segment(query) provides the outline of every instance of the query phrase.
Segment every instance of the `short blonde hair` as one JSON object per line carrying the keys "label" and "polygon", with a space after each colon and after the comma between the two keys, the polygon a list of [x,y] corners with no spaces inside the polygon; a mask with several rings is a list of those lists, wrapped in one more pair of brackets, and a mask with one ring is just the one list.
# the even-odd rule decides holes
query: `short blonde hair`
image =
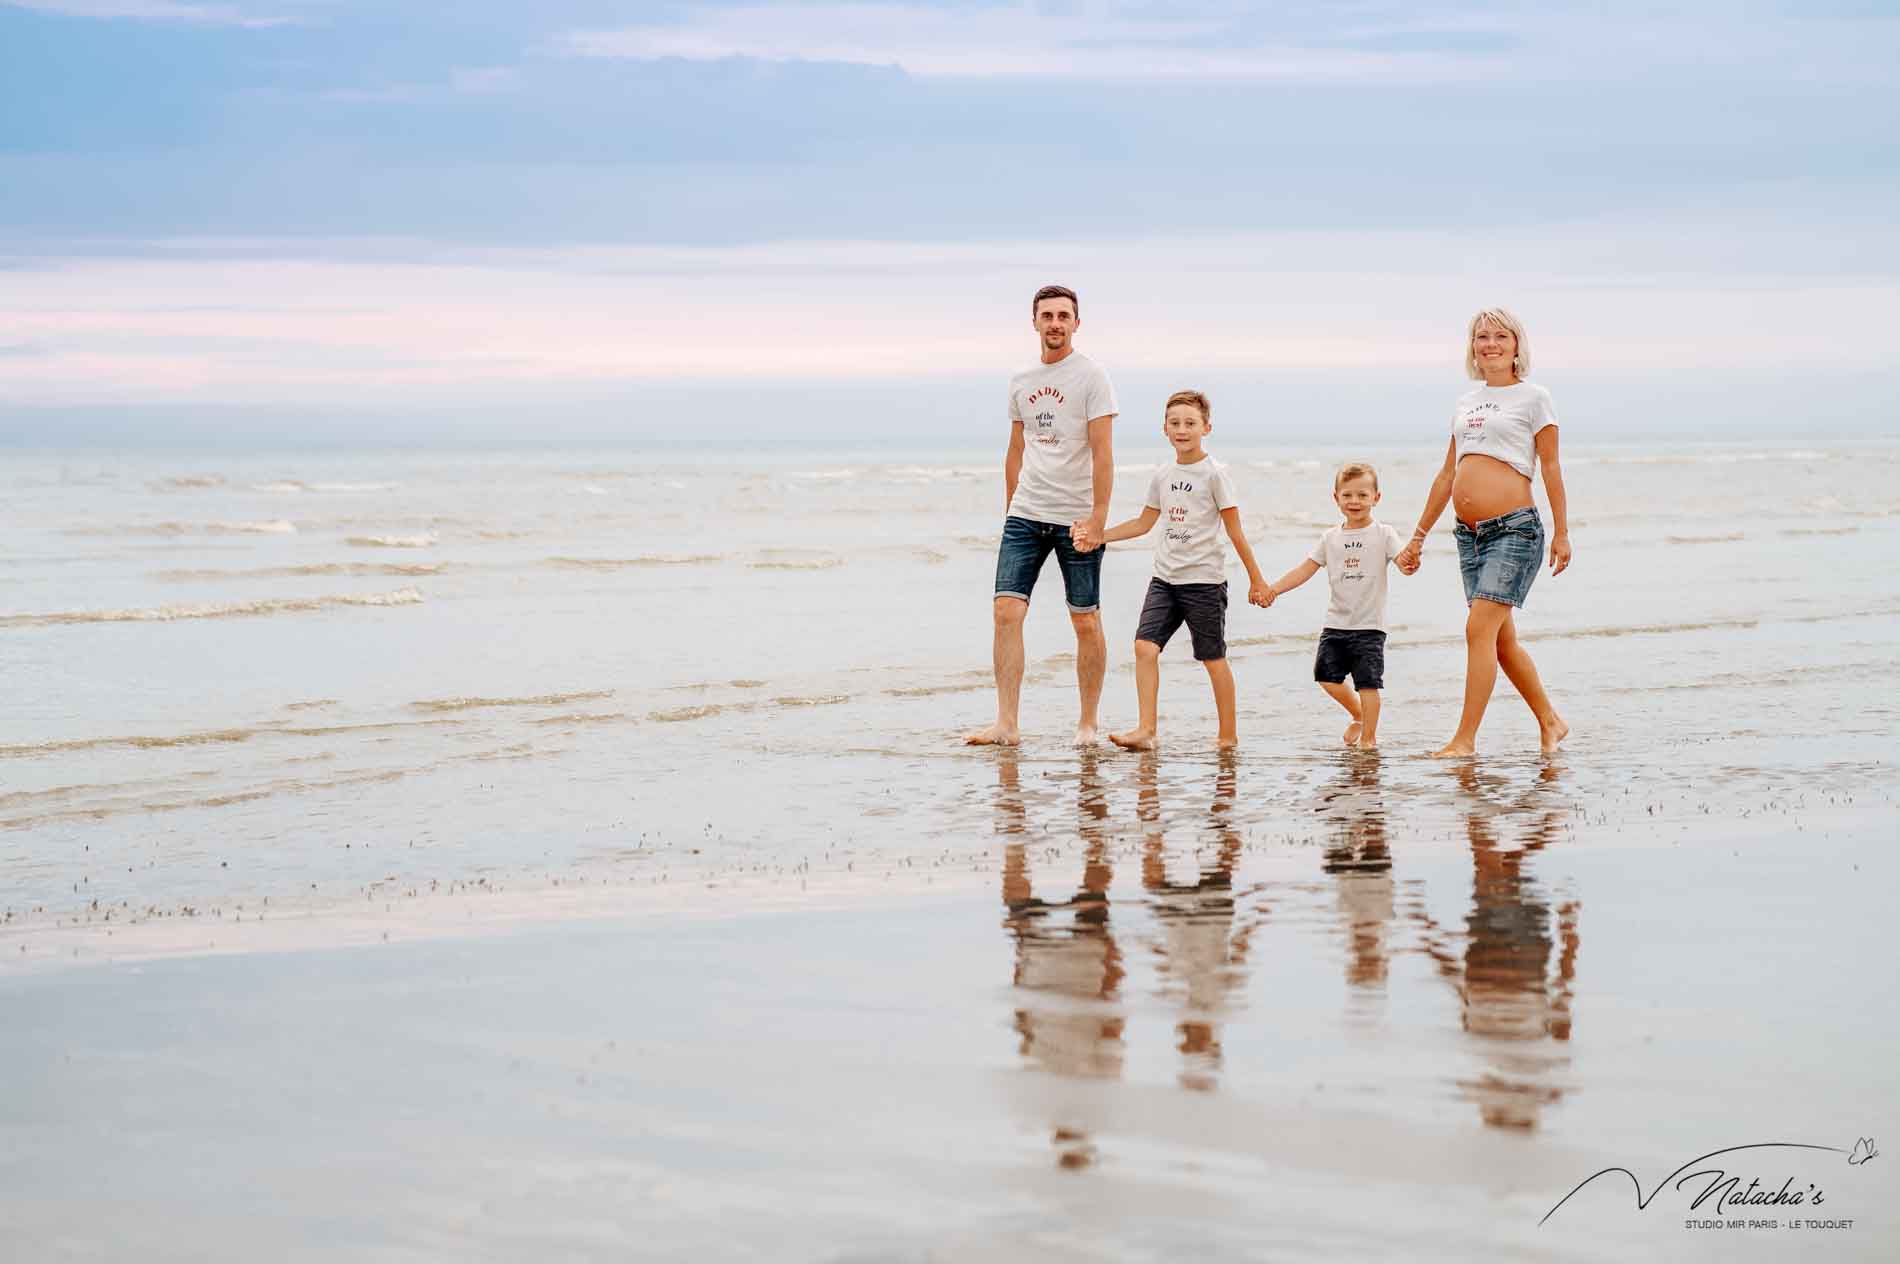
{"label": "short blonde hair", "polygon": [[1514,372],[1521,378],[1529,377],[1531,361],[1527,335],[1522,322],[1506,308],[1495,306],[1480,310],[1471,319],[1468,329],[1465,362],[1467,376],[1474,380],[1483,380],[1484,376],[1477,363],[1472,348],[1472,342],[1481,323],[1488,321],[1512,333],[1516,340],[1517,351],[1513,363]]}
{"label": "short blonde hair", "polygon": [[1335,475],[1334,486],[1335,493],[1344,482],[1354,478],[1369,477],[1374,485],[1375,492],[1379,492],[1379,482],[1377,472],[1374,466],[1367,462],[1351,461],[1340,466]]}
{"label": "short blonde hair", "polygon": [[1164,417],[1167,410],[1178,404],[1191,405],[1199,410],[1205,422],[1211,423],[1211,405],[1206,395],[1199,391],[1189,389],[1175,392],[1169,397],[1164,406]]}

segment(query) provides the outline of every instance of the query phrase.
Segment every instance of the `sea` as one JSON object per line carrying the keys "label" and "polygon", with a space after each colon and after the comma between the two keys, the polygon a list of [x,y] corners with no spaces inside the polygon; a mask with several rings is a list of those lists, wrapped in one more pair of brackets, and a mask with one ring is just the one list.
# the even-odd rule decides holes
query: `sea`
{"label": "sea", "polygon": [[[1574,563],[1537,580],[1517,625],[1572,736],[1554,757],[1502,677],[1472,761],[1434,762],[1462,700],[1464,608],[1447,514],[1414,577],[1393,575],[1381,752],[1351,753],[1310,669],[1327,597],[1323,576],[1259,611],[1236,564],[1228,626],[1242,749],[1218,753],[1210,693],[1183,635],[1163,655],[1160,750],[1075,749],[1074,645],[1052,565],[1031,603],[1020,750],[967,749],[959,735],[992,719],[989,603],[1003,498],[999,450],[755,447],[6,452],[0,467],[0,981],[16,1034],[0,1070],[31,1089],[1,1110],[0,1223],[47,1258],[138,1241],[138,1210],[181,1216],[230,1258],[322,1256],[322,1231],[284,1209],[306,1195],[346,1201],[359,1258],[629,1258],[642,1244],[681,1258],[1314,1258],[1396,1251],[1406,1258],[1793,1258],[1785,1234],[1824,1235],[1830,1258],[1892,1258],[1900,1225],[1880,1164],[1762,1167],[1827,1189],[1828,1228],[1698,1229],[1682,1192],[1649,1211],[1599,1180],[1540,1228],[1543,1212],[1596,1169],[1620,1163],[1649,1186],[1706,1150],[1788,1140],[1850,1150],[1900,1102],[1892,913],[1900,611],[1900,442],[1578,444],[1564,451]],[[1410,532],[1443,448],[1215,443],[1266,576],[1290,570],[1335,520],[1330,472],[1347,457],[1378,466],[1382,519]],[[1132,635],[1150,567],[1146,540],[1111,545],[1103,570],[1107,725],[1133,724]],[[1113,517],[1133,516],[1164,443],[1123,439]],[[75,1228],[79,1187],[102,1178],[126,1197]],[[243,1124],[257,1113],[309,1161],[283,1167]],[[202,1171],[163,1158],[235,1147]],[[358,1155],[362,1182],[318,1160]]]}

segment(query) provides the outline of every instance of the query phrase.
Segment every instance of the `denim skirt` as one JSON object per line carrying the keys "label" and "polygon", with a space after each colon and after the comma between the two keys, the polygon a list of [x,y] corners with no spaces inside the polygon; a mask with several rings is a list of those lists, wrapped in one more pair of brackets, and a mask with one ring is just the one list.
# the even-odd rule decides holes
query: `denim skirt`
{"label": "denim skirt", "polygon": [[1474,600],[1486,600],[1521,608],[1543,562],[1545,537],[1542,521],[1535,508],[1527,507],[1468,526],[1459,521],[1454,530],[1467,604]]}

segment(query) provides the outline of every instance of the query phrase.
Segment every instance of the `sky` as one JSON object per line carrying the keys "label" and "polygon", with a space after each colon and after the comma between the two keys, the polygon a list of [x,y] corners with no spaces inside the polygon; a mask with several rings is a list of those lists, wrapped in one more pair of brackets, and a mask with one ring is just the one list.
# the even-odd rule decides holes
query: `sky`
{"label": "sky", "polygon": [[1153,4],[422,2],[374,0],[0,0],[0,443],[767,438],[941,441],[1001,431],[1006,375],[1035,356],[1027,299],[1048,280],[1083,294],[1081,346],[1110,369],[1133,416],[1184,384],[1213,389],[1223,416],[1268,437],[1342,426],[1382,439],[1440,426],[1460,385],[1468,313],[1501,302],[1527,321],[1539,379],[1604,438],[1895,433],[1900,381],[1890,330],[1900,326],[1900,4],[1855,2]]}

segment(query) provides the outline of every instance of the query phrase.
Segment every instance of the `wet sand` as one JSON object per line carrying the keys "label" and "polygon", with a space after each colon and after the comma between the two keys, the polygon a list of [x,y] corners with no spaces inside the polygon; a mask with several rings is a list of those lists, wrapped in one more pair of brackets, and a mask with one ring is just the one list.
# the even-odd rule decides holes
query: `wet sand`
{"label": "wet sand", "polygon": [[[1845,1161],[1900,1100],[1895,986],[1885,907],[1900,870],[1883,838],[1896,804],[1883,781],[1850,775],[1759,804],[1650,797],[1647,784],[1528,757],[1451,769],[1339,755],[1283,796],[1290,769],[1269,759],[1041,754],[959,757],[961,839],[898,841],[788,873],[731,862],[668,876],[449,891],[217,927],[218,946],[193,943],[208,922],[171,918],[16,933],[0,992],[8,1013],[0,1230],[30,1258],[281,1259],[1324,1259],[1891,1258],[1900,1242],[1887,1160]],[[1839,1148],[1750,1154],[1733,1172],[1826,1191],[1821,1210],[1732,1210],[1718,1219],[1784,1227],[1686,1228],[1701,1181],[1638,1208],[1627,1181],[1595,1181],[1540,1227],[1539,1219],[1592,1172],[1623,1165],[1650,1191],[1672,1168],[1713,1150],[1771,1140]],[[1786,1228],[1821,1216],[1852,1228]]]}

